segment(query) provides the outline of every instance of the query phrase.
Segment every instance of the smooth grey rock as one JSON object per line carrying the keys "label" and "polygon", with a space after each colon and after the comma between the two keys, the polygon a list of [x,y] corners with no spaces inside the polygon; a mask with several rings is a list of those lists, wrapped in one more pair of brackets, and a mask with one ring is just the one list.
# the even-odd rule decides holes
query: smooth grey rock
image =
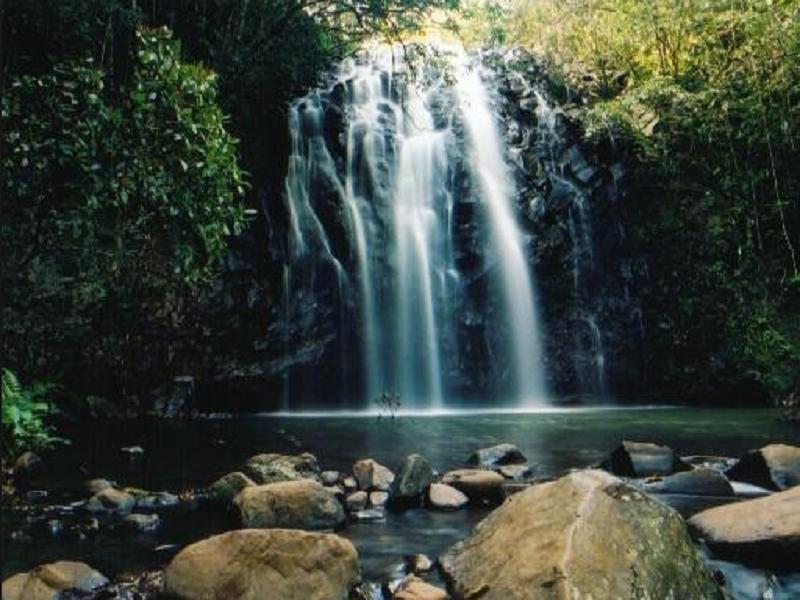
{"label": "smooth grey rock", "polygon": [[406,506],[421,503],[427,490],[434,478],[433,471],[429,462],[419,454],[413,454],[406,457],[398,471],[389,493],[391,503],[396,506]]}
{"label": "smooth grey rock", "polygon": [[504,443],[498,445],[478,450],[469,457],[468,464],[486,467],[491,467],[503,465],[527,463],[527,459],[524,455],[515,445],[508,443]]}

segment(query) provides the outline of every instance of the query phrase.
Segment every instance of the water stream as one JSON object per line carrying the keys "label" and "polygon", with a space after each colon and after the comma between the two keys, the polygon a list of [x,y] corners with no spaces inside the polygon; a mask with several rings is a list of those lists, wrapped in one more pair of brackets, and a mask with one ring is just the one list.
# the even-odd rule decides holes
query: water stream
{"label": "water stream", "polygon": [[[385,48],[343,63],[327,87],[316,90],[293,104],[289,115],[293,149],[285,188],[291,227],[288,260],[292,267],[285,299],[319,295],[335,281],[340,288],[338,336],[350,339],[360,385],[357,400],[345,399],[354,409],[369,406],[382,392],[398,393],[405,407],[436,409],[453,405],[452,398],[472,392],[469,381],[474,369],[486,374],[483,392],[493,391],[498,405],[530,406],[544,404],[546,397],[532,274],[517,220],[514,185],[506,164],[506,152],[492,104],[491,77],[461,51],[446,51],[444,66],[411,69],[401,49]],[[469,222],[460,228],[455,216],[469,213]],[[322,268],[330,274],[322,279],[313,275]],[[469,324],[477,322],[476,333],[466,333]]]}

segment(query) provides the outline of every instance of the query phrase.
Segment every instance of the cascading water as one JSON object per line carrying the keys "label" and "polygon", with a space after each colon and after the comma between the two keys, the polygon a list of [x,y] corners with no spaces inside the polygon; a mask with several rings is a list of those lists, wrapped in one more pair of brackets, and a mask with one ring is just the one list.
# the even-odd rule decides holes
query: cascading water
{"label": "cascading water", "polygon": [[[362,407],[383,392],[398,393],[404,406],[435,409],[472,392],[505,404],[530,405],[546,401],[533,283],[516,217],[515,190],[505,162],[505,152],[485,80],[464,54],[449,52],[446,69],[429,68],[412,73],[400,49],[385,50],[343,64],[328,88],[313,92],[291,105],[289,122],[293,141],[286,186],[290,231],[287,257],[295,289],[284,294],[287,299],[320,295],[334,283],[342,291],[336,296],[342,370],[348,370],[347,360],[357,360],[361,386]],[[486,386],[470,390],[474,369],[485,373]]]}

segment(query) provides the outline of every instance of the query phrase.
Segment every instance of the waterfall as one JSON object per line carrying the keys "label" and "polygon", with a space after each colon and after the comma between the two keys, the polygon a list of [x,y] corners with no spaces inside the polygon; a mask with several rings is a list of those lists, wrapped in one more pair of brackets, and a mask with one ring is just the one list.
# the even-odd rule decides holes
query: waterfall
{"label": "waterfall", "polygon": [[[343,371],[355,360],[360,383],[348,385],[351,405],[367,407],[383,392],[399,393],[403,407],[436,409],[457,402],[464,395],[481,396],[495,403],[529,405],[546,401],[534,289],[523,235],[517,221],[516,191],[506,163],[506,152],[498,127],[487,76],[462,52],[447,52],[445,68],[410,69],[400,48],[386,48],[344,62],[326,85],[293,103],[288,117],[293,146],[285,185],[289,231],[287,261],[302,268],[286,269],[294,278],[284,296],[323,297],[340,305],[334,308]],[[317,268],[325,269],[326,276],[317,277]]]}

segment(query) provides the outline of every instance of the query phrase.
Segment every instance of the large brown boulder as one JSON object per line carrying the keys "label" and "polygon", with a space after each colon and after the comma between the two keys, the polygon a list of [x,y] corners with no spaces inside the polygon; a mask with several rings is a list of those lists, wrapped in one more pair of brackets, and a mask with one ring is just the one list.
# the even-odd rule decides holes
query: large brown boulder
{"label": "large brown boulder", "polygon": [[359,580],[358,554],[351,542],[336,535],[281,529],[264,530],[246,529],[224,533],[190,545],[177,554],[165,571],[165,585],[167,594],[171,597],[189,600],[259,600],[273,598],[285,600],[345,600]]}
{"label": "large brown boulder", "polygon": [[689,521],[713,551],[722,557],[770,569],[796,571],[800,570],[800,485],[789,490],[761,498],[719,506],[696,514]]}
{"label": "large brown boulder", "polygon": [[593,470],[573,473],[553,482],[534,486],[511,497],[477,526],[472,535],[448,550],[439,560],[455,598],[479,597],[483,600],[605,598],[638,600],[642,598],[686,598],[710,600],[721,599],[722,594],[692,541],[685,525],[678,513],[605,472]]}
{"label": "large brown boulder", "polygon": [[623,441],[620,446],[613,450],[609,456],[602,464],[602,468],[618,476],[633,477],[666,476],[677,472],[690,470],[691,466],[683,461],[671,448],[651,443]]}
{"label": "large brown boulder", "polygon": [[252,456],[245,464],[242,471],[257,484],[265,484],[284,481],[294,481],[303,479],[318,480],[320,471],[316,457],[308,452],[295,456],[268,453]]}
{"label": "large brown boulder", "polygon": [[108,579],[85,563],[69,561],[60,561],[38,566],[29,572],[17,574],[2,582],[2,599],[7,600],[58,600],[66,594],[72,593],[78,596],[88,595],[109,583]]}
{"label": "large brown boulder", "polygon": [[316,482],[308,480],[301,480],[246,487],[234,498],[234,504],[238,510],[244,527],[253,528],[290,528],[316,530],[337,528],[345,522],[345,512],[333,492]]}
{"label": "large brown boulder", "polygon": [[776,490],[783,490],[800,485],[800,448],[784,444],[771,444],[760,449],[750,451],[725,473],[731,480],[745,482],[769,489]]}

